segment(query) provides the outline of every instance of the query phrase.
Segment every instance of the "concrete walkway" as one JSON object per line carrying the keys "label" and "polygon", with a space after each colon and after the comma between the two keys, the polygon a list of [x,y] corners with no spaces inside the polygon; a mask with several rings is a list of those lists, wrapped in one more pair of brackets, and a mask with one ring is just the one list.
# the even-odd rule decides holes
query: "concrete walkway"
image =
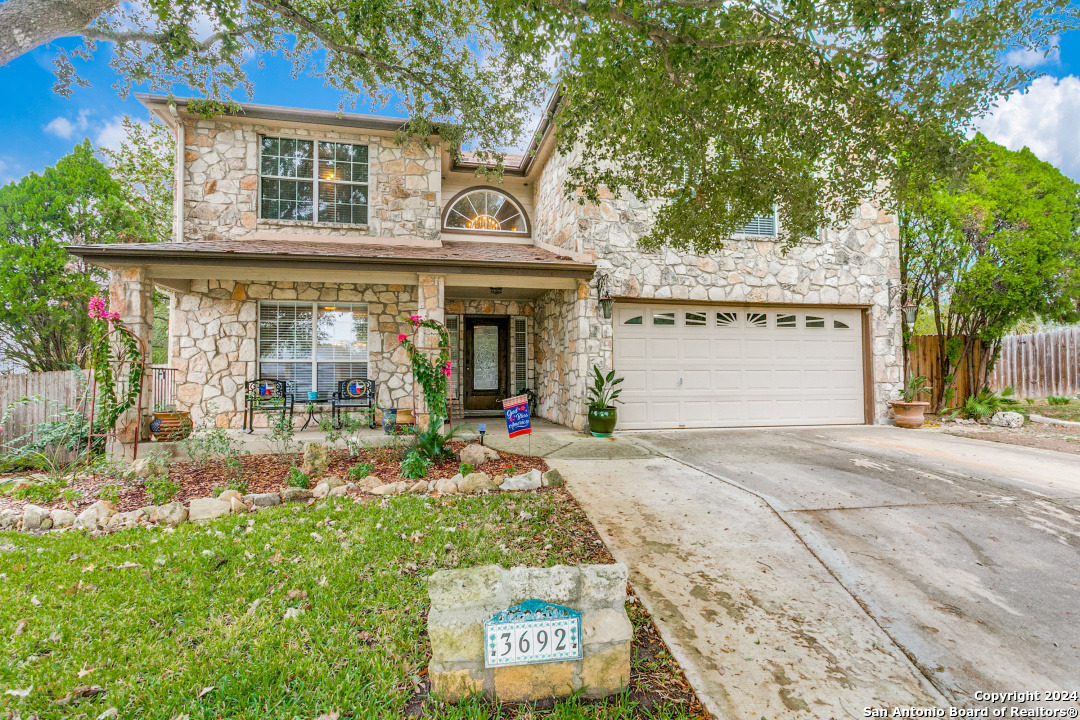
{"label": "concrete walkway", "polygon": [[946,701],[924,678],[874,621],[768,505],[757,497],[672,459],[655,456],[631,438],[621,438],[615,447],[626,448],[627,459],[579,459],[586,453],[574,451],[574,461],[548,456],[548,463],[558,469],[619,562],[629,565],[634,589],[654,617],[663,636],[707,708],[720,718],[749,718],[863,717],[864,707],[946,705]]}

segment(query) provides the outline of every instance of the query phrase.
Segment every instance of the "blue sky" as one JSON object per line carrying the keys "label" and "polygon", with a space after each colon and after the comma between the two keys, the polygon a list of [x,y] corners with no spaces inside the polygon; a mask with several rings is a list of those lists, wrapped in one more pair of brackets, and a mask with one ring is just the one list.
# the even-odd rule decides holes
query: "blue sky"
{"label": "blue sky", "polygon": [[[108,46],[102,43],[95,58],[89,63],[77,62],[81,73],[91,84],[90,88],[76,87],[67,99],[52,92],[53,79],[51,62],[57,47],[76,48],[78,41],[67,40],[22,56],[0,69],[0,126],[6,136],[0,146],[0,185],[54,163],[86,136],[97,145],[115,145],[120,137],[120,118],[126,113],[139,120],[148,120],[149,114],[133,96],[121,101],[112,86],[117,78],[108,64]],[[1047,58],[1036,55],[1019,56],[1015,59],[1048,75],[1035,81],[1025,93],[1012,96],[977,125],[988,137],[1014,150],[1026,146],[1076,180],[1080,182],[1080,32],[1073,32],[1060,38],[1060,51]],[[258,69],[255,62],[248,63],[255,87],[253,101],[268,104],[337,110],[342,94],[309,78],[291,79],[287,62],[268,56],[265,69]],[[356,111],[398,116],[394,108],[375,109],[359,102]],[[174,94],[189,95],[183,87],[176,87]]]}

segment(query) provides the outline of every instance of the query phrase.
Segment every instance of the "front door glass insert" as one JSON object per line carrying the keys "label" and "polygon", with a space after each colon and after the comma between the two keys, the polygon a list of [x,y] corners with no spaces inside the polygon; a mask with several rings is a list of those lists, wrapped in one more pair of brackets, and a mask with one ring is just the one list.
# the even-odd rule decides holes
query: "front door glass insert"
{"label": "front door glass insert", "polygon": [[473,390],[480,390],[493,391],[498,389],[499,373],[498,363],[499,351],[499,327],[495,325],[476,325],[473,330]]}

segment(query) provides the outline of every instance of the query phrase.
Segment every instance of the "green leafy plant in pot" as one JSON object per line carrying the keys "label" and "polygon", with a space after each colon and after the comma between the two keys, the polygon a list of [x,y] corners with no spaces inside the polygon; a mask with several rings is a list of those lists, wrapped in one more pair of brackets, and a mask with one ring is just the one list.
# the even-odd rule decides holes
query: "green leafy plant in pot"
{"label": "green leafy plant in pot", "polygon": [[917,376],[910,370],[900,398],[889,402],[893,409],[897,426],[905,428],[918,428],[922,426],[925,420],[924,414],[930,402],[916,400],[919,396],[929,394],[931,387],[927,383],[926,377],[921,375]]}
{"label": "green leafy plant in pot", "polygon": [[617,413],[615,405],[622,390],[614,387],[623,382],[623,378],[616,378],[613,370],[604,375],[598,367],[594,366],[593,384],[589,389],[590,402],[588,416],[590,432],[597,437],[607,437],[611,435],[617,423]]}

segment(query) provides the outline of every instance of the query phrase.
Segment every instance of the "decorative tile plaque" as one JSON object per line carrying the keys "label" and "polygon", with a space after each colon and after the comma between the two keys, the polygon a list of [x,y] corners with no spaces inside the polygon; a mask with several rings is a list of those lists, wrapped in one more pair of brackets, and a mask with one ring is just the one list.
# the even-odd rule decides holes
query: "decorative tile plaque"
{"label": "decorative tile plaque", "polygon": [[569,660],[582,659],[581,626],[581,612],[565,607],[531,599],[496,614],[484,623],[485,651],[485,668]]}

